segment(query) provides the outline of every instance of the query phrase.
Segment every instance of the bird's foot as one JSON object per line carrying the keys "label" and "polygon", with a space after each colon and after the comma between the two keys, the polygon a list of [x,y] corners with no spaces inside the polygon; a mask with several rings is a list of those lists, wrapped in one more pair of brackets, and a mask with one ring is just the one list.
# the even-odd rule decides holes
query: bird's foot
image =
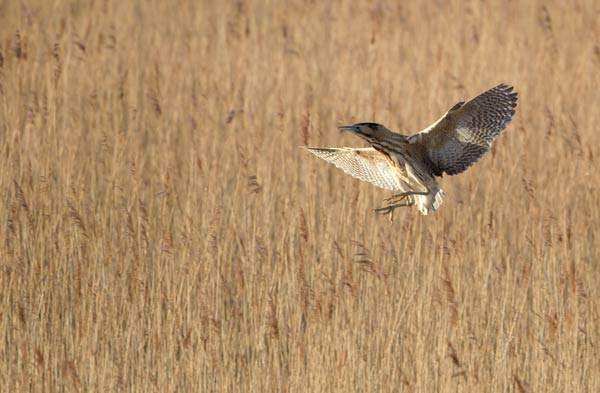
{"label": "bird's foot", "polygon": [[383,200],[386,204],[391,205],[399,203],[403,201],[408,198],[410,194],[406,193],[400,193],[402,194],[397,194],[390,197],[386,198]]}
{"label": "bird's foot", "polygon": [[403,207],[409,207],[415,204],[414,199],[408,195],[404,195],[397,199],[393,197],[383,200],[386,202],[391,202],[386,206],[379,208],[374,209],[375,212],[384,215],[391,214],[396,208]]}

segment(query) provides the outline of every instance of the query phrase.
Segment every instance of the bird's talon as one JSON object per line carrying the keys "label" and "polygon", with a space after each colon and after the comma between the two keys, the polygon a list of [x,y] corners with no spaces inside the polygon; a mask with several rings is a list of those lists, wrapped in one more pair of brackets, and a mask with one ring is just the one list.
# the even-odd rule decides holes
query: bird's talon
{"label": "bird's talon", "polygon": [[390,202],[390,204],[398,203],[407,198],[407,195],[401,194],[399,195],[394,195],[390,197],[384,199],[384,202]]}
{"label": "bird's talon", "polygon": [[393,210],[394,209],[388,206],[387,207],[383,207],[374,209],[374,212],[378,213],[381,215],[383,215],[390,214]]}

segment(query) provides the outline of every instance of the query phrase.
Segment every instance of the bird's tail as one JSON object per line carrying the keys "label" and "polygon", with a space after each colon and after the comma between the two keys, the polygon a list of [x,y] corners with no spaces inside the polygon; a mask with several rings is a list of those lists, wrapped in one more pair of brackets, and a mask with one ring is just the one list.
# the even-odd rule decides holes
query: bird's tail
{"label": "bird's tail", "polygon": [[415,204],[420,212],[424,215],[435,212],[441,205],[445,192],[441,189],[436,187],[436,188],[430,190],[430,192],[426,195],[415,195]]}

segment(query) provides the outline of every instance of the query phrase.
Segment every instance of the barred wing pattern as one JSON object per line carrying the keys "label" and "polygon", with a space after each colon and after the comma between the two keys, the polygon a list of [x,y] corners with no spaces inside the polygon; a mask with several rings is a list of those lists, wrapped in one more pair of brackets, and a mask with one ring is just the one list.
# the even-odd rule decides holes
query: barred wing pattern
{"label": "barred wing pattern", "polygon": [[304,147],[309,151],[318,157],[334,165],[345,172],[345,173],[363,181],[369,182],[377,186],[388,190],[405,192],[411,190],[408,179],[397,169],[393,165],[389,158],[372,148],[324,148]]}
{"label": "barred wing pattern", "polygon": [[517,102],[517,94],[511,86],[501,84],[481,94],[465,104],[458,104],[433,126],[411,137],[412,143],[420,143],[424,145],[432,162],[436,166],[439,173],[445,172],[451,175],[459,174],[479,160],[485,153],[489,151],[494,140],[509,123],[514,115]]}

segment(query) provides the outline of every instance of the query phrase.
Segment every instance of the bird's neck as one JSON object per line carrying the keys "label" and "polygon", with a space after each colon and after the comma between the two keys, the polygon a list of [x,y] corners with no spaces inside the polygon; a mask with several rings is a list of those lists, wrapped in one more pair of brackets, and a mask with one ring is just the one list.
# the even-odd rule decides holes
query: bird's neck
{"label": "bird's neck", "polygon": [[389,134],[386,137],[395,141],[406,143],[408,143],[408,137],[402,134],[390,131],[389,130]]}
{"label": "bird's neck", "polygon": [[403,143],[408,143],[408,137],[399,133],[397,133],[387,129],[382,129],[378,134],[373,136],[375,140],[376,140],[380,141],[385,140]]}

